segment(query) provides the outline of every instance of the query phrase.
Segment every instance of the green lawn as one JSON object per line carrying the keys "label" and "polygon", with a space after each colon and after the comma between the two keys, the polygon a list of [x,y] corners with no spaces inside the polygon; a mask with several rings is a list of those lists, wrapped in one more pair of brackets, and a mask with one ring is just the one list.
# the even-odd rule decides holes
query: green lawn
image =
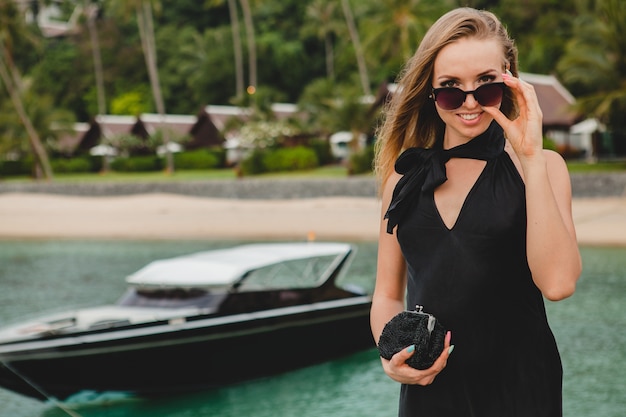
{"label": "green lawn", "polygon": [[567,164],[570,173],[583,173],[606,172],[626,172],[626,161],[622,160],[623,161],[603,161],[595,163],[590,163],[583,161],[568,161]]}
{"label": "green lawn", "polygon": [[[174,181],[196,181],[220,179],[221,180],[236,179],[236,171],[231,168],[226,169],[208,170],[180,170],[171,175],[163,171],[155,172],[122,173],[116,172],[110,172],[103,174],[86,173],[82,174],[71,174],[55,173],[54,181],[59,183],[70,182],[109,182],[113,181],[126,182],[151,182]],[[272,178],[291,179],[314,178],[342,178],[349,174],[344,166],[334,165],[321,167],[314,170],[306,171],[276,173],[259,175],[253,178]],[[626,161],[621,161],[590,163],[582,161],[568,161],[567,165],[570,173],[587,173],[626,172]],[[33,178],[25,177],[7,177],[0,180],[6,182],[31,182]]]}
{"label": "green lawn", "polygon": [[[109,182],[113,181],[124,182],[151,182],[174,181],[191,181],[236,179],[236,171],[230,167],[229,169],[207,170],[183,170],[175,171],[172,175],[162,171],[156,172],[145,172],[131,173],[109,172],[100,174],[88,173],[74,174],[54,173],[54,181],[58,183],[73,182]],[[327,166],[308,171],[288,172],[258,175],[253,178],[338,178],[347,176],[347,169],[342,166]],[[32,178],[23,176],[21,177],[8,177],[0,179],[5,182],[31,182]]]}

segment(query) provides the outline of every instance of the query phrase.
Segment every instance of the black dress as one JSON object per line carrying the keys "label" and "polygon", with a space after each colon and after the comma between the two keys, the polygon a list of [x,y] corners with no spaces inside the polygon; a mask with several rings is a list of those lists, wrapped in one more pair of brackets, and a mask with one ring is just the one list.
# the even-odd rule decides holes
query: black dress
{"label": "black dress", "polygon": [[[504,143],[499,126],[493,126],[487,133],[472,140],[474,146],[489,146],[496,150],[485,157],[487,164],[467,197],[456,222],[450,230],[444,223],[435,204],[433,190],[423,186],[424,178],[412,184],[398,184],[404,191],[404,213],[393,220],[398,224],[397,237],[408,265],[407,306],[423,305],[425,311],[432,313],[452,332],[452,343],[455,347],[446,367],[430,386],[401,385],[399,416],[427,417],[562,417],[562,371],[560,358],[553,335],[548,324],[542,295],[533,282],[526,257],[526,217],[524,184],[508,154],[503,151]],[[427,177],[438,163],[414,161]],[[472,158],[471,152],[459,156]]]}

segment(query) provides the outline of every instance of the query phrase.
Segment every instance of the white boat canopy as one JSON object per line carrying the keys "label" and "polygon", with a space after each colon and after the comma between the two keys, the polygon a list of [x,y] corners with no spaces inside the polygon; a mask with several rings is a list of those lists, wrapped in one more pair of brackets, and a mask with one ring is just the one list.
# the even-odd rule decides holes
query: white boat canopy
{"label": "white boat canopy", "polygon": [[346,254],[351,250],[351,245],[346,243],[320,242],[294,242],[290,243],[264,243],[244,245],[229,248],[200,252],[168,259],[154,261],[127,277],[126,282],[137,287],[162,288],[216,288],[231,286],[244,276],[247,272],[272,265],[294,260]]}

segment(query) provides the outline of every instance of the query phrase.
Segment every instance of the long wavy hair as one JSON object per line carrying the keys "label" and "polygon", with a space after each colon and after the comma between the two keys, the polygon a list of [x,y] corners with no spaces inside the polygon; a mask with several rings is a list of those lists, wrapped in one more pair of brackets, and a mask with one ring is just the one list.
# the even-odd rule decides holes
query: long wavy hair
{"label": "long wavy hair", "polygon": [[[502,70],[509,69],[514,76],[518,75],[517,49],[514,42],[503,25],[493,13],[466,7],[452,10],[440,17],[429,29],[412,58],[410,58],[397,79],[397,87],[390,100],[386,105],[384,111],[384,121],[378,131],[374,167],[378,179],[382,185],[393,172],[395,161],[401,152],[411,147],[431,148],[437,137],[443,133],[445,125],[437,114],[434,101],[430,99],[434,62],[439,52],[446,46],[462,38],[494,39],[501,43],[504,61]],[[508,118],[514,118],[517,111],[517,104],[512,93],[506,89],[500,109]]]}

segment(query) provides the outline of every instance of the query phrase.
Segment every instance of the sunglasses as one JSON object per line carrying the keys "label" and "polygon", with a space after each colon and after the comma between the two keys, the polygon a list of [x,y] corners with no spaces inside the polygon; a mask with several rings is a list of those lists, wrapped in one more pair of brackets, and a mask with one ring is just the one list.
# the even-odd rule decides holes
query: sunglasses
{"label": "sunglasses", "polygon": [[481,106],[494,106],[501,102],[504,92],[505,84],[502,82],[491,83],[485,84],[472,91],[464,91],[455,87],[434,88],[430,96],[443,110],[453,110],[462,106],[468,94],[472,94]]}

